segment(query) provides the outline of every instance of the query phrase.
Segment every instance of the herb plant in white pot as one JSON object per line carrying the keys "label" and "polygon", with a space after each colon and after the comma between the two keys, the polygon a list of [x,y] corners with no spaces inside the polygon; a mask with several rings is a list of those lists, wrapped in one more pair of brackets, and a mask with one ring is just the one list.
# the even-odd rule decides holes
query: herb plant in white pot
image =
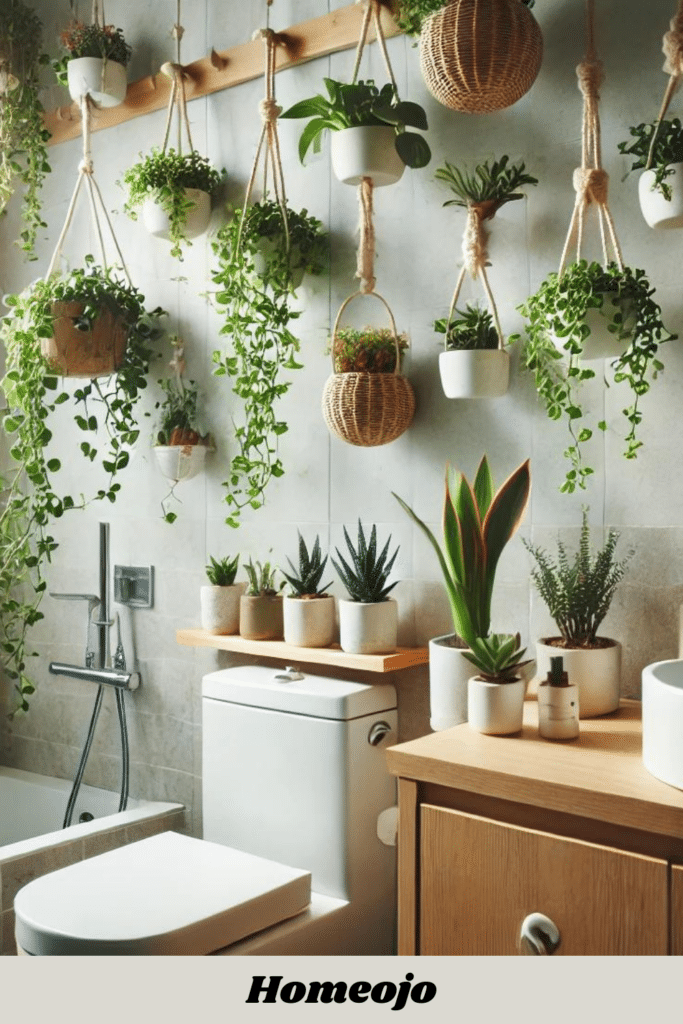
{"label": "herb plant in white pot", "polygon": [[558,555],[555,561],[544,550],[524,540],[525,545],[536,561],[536,565],[532,570],[532,578],[559,631],[559,636],[544,637],[537,642],[537,680],[544,680],[551,667],[551,658],[561,654],[570,683],[579,687],[579,714],[582,719],[609,713],[618,709],[620,694],[621,644],[611,638],[598,636],[598,630],[609,608],[633,551],[620,561],[615,559],[615,550],[619,535],[613,528],[609,530],[605,544],[595,554],[591,553],[588,513],[584,510],[578,548],[573,559],[560,539],[557,545]]}
{"label": "herb plant in white pot", "polygon": [[324,592],[332,584],[320,585],[327,561],[327,555],[323,560],[318,536],[309,554],[304,538],[299,534],[299,564],[297,569],[288,557],[291,573],[282,572],[293,591],[284,597],[283,608],[285,642],[299,647],[327,647],[335,640],[335,602],[333,596]]}
{"label": "herb plant in white pot", "polygon": [[483,638],[475,638],[471,650],[464,652],[463,657],[473,664],[479,672],[468,680],[467,701],[469,725],[481,733],[495,735],[509,735],[521,731],[526,682],[521,669],[530,664],[530,660],[522,660],[527,650],[520,648],[520,634],[493,634]]}
{"label": "herb plant in white pot", "polygon": [[460,472],[448,467],[443,518],[443,551],[431,530],[398,495],[394,494],[402,507],[425,534],[436,552],[443,575],[454,626],[454,633],[434,638],[430,642],[430,723],[433,730],[445,729],[467,720],[467,688],[472,668],[463,653],[479,639],[489,637],[493,586],[499,558],[505,546],[517,530],[527,507],[530,490],[530,472],[528,460],[521,464],[495,493],[488,461],[485,455],[481,460],[472,486]]}
{"label": "herb plant in white pot", "polygon": [[631,140],[618,144],[620,153],[634,157],[630,170],[641,170],[638,185],[639,200],[643,217],[651,228],[666,229],[683,227],[683,126],[677,117],[670,120],[663,119],[649,124],[640,124],[630,128]]}
{"label": "herb plant in white pot", "polygon": [[345,527],[344,532],[351,565],[336,548],[338,560],[331,559],[349,595],[349,599],[339,599],[340,644],[343,651],[354,654],[375,654],[392,653],[396,650],[397,638],[397,606],[395,600],[388,595],[398,581],[387,585],[387,580],[398,553],[398,547],[389,558],[390,536],[378,556],[376,525],[372,526],[368,543],[362,524],[359,518],[357,546],[355,548]]}
{"label": "herb plant in white pot", "polygon": [[210,634],[221,635],[233,635],[239,632],[239,623],[240,598],[244,590],[244,583],[235,583],[239,562],[239,554],[232,558],[228,557],[218,560],[211,556],[209,563],[206,567],[206,574],[210,585],[203,585],[200,590],[201,612],[201,627]]}

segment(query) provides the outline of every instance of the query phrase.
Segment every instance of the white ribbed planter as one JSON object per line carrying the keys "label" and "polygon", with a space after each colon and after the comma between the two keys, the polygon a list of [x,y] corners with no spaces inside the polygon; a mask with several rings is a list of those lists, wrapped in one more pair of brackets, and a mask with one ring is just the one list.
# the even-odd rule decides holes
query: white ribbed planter
{"label": "white ribbed planter", "polygon": [[127,77],[126,68],[118,62],[97,57],[82,57],[69,60],[67,66],[68,87],[72,100],[79,102],[82,96],[89,95],[92,101],[100,107],[112,107],[121,104],[126,97],[127,87]]}
{"label": "white ribbed planter", "polygon": [[354,654],[379,654],[395,652],[397,643],[397,602],[390,598],[385,601],[374,603],[364,603],[343,599],[339,599],[340,646],[344,652]]}
{"label": "white ribbed planter", "polygon": [[654,188],[655,172],[651,170],[644,171],[639,178],[638,188],[641,210],[644,218],[650,227],[660,229],[669,229],[683,227],[683,163],[669,165],[673,173],[665,177],[665,185],[672,190],[671,200],[667,200],[659,190]]}
{"label": "white ribbed planter", "polygon": [[489,682],[475,677],[469,677],[467,689],[468,722],[472,728],[484,734],[497,735],[508,735],[519,732],[522,728],[524,699],[526,687],[525,681],[521,679],[506,683]]}
{"label": "white ribbed planter", "polygon": [[507,392],[509,385],[510,358],[508,353],[500,348],[489,350],[468,350],[442,351],[439,355],[439,368],[442,387],[447,398],[455,399],[500,397]]}
{"label": "white ribbed planter", "polygon": [[204,468],[207,451],[213,450],[202,444],[194,445],[158,445],[153,448],[160,470],[164,476],[175,483],[190,479],[200,473]]}
{"label": "white ribbed planter", "polygon": [[299,598],[285,595],[283,603],[284,633],[285,642],[294,646],[313,648],[330,646],[335,640],[335,601],[331,595],[312,598]]}
{"label": "white ribbed planter", "polygon": [[429,641],[430,713],[430,727],[436,731],[443,730],[467,721],[467,683],[473,672],[473,664],[463,657],[463,649],[452,646],[453,634],[434,638]]}
{"label": "white ribbed planter", "polygon": [[362,126],[331,132],[331,156],[333,172],[339,181],[351,185],[359,185],[363,177],[371,177],[375,188],[395,183],[401,178],[406,166],[396,150],[395,142],[396,136],[394,128],[390,126]]}
{"label": "white ribbed planter", "polygon": [[610,641],[610,646],[592,649],[559,647],[547,643],[548,638],[544,638],[536,643],[537,659],[536,679],[539,683],[545,680],[550,669],[550,657],[563,657],[563,671],[567,672],[569,683],[579,687],[579,718],[590,718],[615,711],[619,707],[621,664],[621,645],[615,641]]}
{"label": "white ribbed planter", "polygon": [[245,583],[238,583],[230,586],[221,586],[205,585],[200,588],[201,618],[202,628],[213,635],[233,635],[239,633],[240,598],[245,588]]}
{"label": "white ribbed planter", "polygon": [[[192,239],[204,233],[208,227],[211,215],[211,199],[209,194],[201,190],[195,189],[185,189],[185,194],[194,204],[187,214],[183,232],[184,236],[188,239]],[[157,200],[151,197],[142,204],[142,216],[143,222],[149,234],[166,240],[170,240],[170,221],[169,216]]]}
{"label": "white ribbed planter", "polygon": [[[585,320],[591,334],[583,341],[582,362],[617,358],[626,350],[632,337],[636,319],[629,300],[623,300],[620,304],[624,322],[621,326],[628,336],[620,338],[608,329],[619,306],[613,302],[614,293],[603,293],[603,303],[601,307],[593,307],[587,310]],[[563,352],[566,339],[554,336],[553,340],[557,348]]]}

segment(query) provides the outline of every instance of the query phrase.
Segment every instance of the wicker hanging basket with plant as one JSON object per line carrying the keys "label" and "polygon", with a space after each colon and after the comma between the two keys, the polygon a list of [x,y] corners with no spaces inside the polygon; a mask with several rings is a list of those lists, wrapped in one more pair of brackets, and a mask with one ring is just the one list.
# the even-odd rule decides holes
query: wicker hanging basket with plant
{"label": "wicker hanging basket with plant", "polygon": [[[448,108],[470,113],[486,113],[507,108],[519,100],[532,86],[540,69],[543,52],[543,41],[540,29],[529,9],[534,0],[451,0],[422,21],[419,41],[420,67],[425,84],[434,97]],[[406,0],[406,8],[412,7],[411,0]]]}

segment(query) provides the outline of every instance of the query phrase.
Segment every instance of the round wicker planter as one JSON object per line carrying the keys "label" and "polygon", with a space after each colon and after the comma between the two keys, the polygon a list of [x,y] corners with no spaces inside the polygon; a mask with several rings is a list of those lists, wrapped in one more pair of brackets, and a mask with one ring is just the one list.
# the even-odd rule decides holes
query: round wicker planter
{"label": "round wicker planter", "polygon": [[438,101],[449,108],[471,113],[485,113],[506,108],[518,101],[531,87],[540,69],[543,51],[543,41],[539,26],[526,6],[519,0],[451,0],[446,7],[430,16],[423,24],[419,42],[421,71],[427,88]]}
{"label": "round wicker planter", "polygon": [[86,307],[80,302],[54,302],[52,308],[54,334],[52,339],[41,339],[41,350],[51,367],[62,376],[88,378],[107,376],[119,369],[124,359],[128,332],[124,321],[108,309],[103,309],[89,331],[77,330],[73,318],[81,315]]}

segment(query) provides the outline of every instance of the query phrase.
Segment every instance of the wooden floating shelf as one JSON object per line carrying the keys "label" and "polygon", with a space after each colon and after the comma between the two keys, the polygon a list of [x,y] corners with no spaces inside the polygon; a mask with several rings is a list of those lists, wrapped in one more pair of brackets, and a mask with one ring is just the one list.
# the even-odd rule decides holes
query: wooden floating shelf
{"label": "wooden floating shelf", "polygon": [[304,648],[277,641],[257,641],[245,639],[238,635],[214,635],[196,627],[176,631],[176,640],[180,645],[213,648],[231,652],[272,658],[292,664],[304,663],[326,665],[365,671],[384,673],[416,667],[428,664],[429,656],[428,648],[397,648],[396,653],[380,655],[357,655],[343,652],[337,644],[327,648]]}
{"label": "wooden floating shelf", "polygon": [[[281,43],[275,50],[275,70],[280,71],[357,45],[363,16],[363,6],[359,4],[351,5],[276,33]],[[186,92],[188,101],[259,78],[264,72],[264,44],[260,38],[219,52],[213,50],[209,56],[183,67],[187,79]],[[129,84],[124,102],[116,107],[94,109],[92,120],[92,131],[102,130],[168,106],[171,80],[160,72]],[[76,138],[81,135],[81,121],[78,103],[45,112],[44,123],[51,135],[49,145],[55,145]],[[386,37],[396,36],[401,32],[387,7],[381,11],[382,28]],[[368,34],[368,41],[375,39],[372,25]]]}

